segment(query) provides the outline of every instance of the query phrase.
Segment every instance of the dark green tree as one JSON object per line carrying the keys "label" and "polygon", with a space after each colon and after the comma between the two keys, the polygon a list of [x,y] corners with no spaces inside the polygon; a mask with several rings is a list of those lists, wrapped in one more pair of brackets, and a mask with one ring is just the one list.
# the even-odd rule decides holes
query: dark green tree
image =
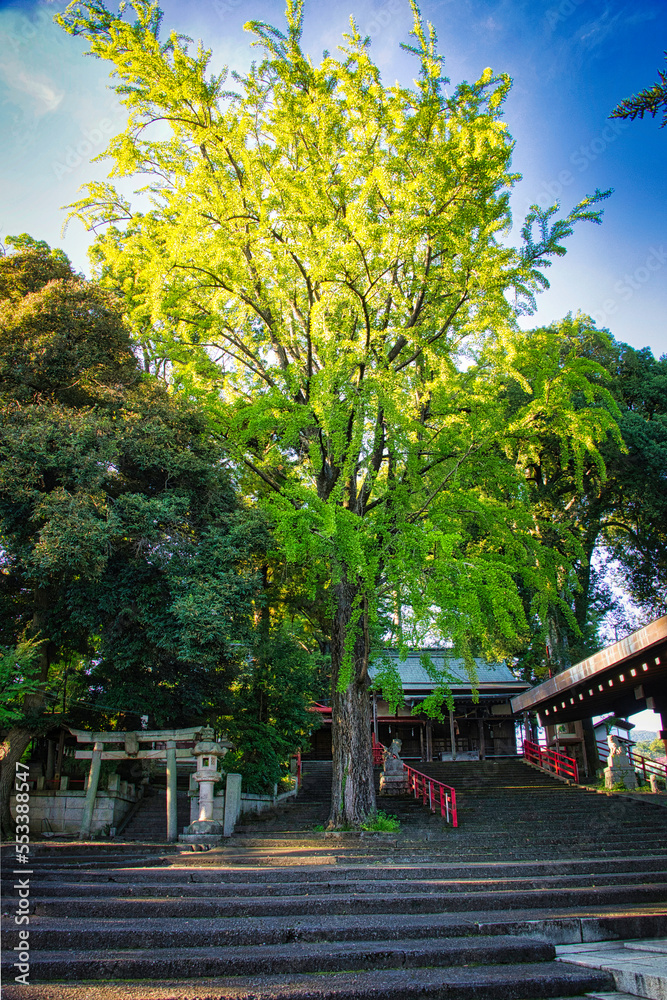
{"label": "dark green tree", "polygon": [[52,667],[74,651],[87,653],[87,703],[150,716],[155,724],[174,724],[219,715],[241,654],[252,643],[252,605],[260,584],[255,557],[267,544],[263,521],[238,505],[225,468],[225,458],[202,414],[183,397],[140,371],[116,301],[106,292],[74,275],[67,262],[44,245],[22,236],[17,253],[0,257],[0,413],[0,544],[3,548],[0,599],[4,610],[1,639],[6,650],[14,649],[23,635],[38,644],[35,676],[23,699],[22,715],[3,731],[4,758],[0,775],[3,830],[12,832],[8,801],[15,761],[21,757],[46,708]]}
{"label": "dark green tree", "polygon": [[[532,643],[519,659],[526,679],[536,679],[562,670],[597,651],[603,644],[599,628],[611,616],[620,630],[631,628],[626,601],[640,608],[648,619],[665,612],[667,605],[667,358],[656,360],[648,348],[638,351],[614,340],[606,331],[598,331],[590,319],[582,315],[562,321],[563,346],[576,343],[579,354],[599,366],[597,373],[590,376],[608,386],[624,444],[609,438],[601,448],[604,466],[585,457],[580,468],[564,459],[556,437],[545,437],[539,454],[529,467],[528,480],[534,509],[546,544],[561,553],[570,570],[561,578],[559,591],[553,595],[543,623],[533,620]],[[609,407],[609,398],[599,397],[598,405]],[[522,390],[516,385],[512,391],[520,396]]]}
{"label": "dark green tree", "polygon": [[[651,86],[640,91],[635,95],[621,101],[609,116],[611,118],[618,118],[634,120],[638,117],[642,119],[645,114],[650,114],[654,119],[662,108],[663,118],[660,127],[664,127],[667,123],[667,70],[658,70],[659,79]],[[664,56],[667,60],[667,51]]]}

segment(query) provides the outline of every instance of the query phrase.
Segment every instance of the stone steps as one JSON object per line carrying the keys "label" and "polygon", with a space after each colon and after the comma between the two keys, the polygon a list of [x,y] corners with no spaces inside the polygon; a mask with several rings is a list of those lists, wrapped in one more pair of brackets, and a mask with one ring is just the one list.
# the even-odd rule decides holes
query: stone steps
{"label": "stone steps", "polygon": [[[393,883],[416,878],[427,879],[467,879],[522,878],[582,875],[593,879],[606,874],[638,874],[635,865],[637,858],[630,855],[622,858],[574,859],[555,861],[496,861],[492,863],[476,862],[461,864],[450,861],[427,861],[414,855],[411,863],[400,863],[392,855],[386,859],[386,863],[367,866],[340,864],[309,868],[299,879],[310,883],[358,881],[362,876],[365,881],[383,881],[390,878]],[[119,891],[122,885],[154,884],[157,877],[160,885],[232,884],[256,882],[268,883],[294,882],[293,874],[283,868],[261,869],[234,868],[224,865],[229,851],[219,849],[202,858],[183,853],[162,858],[159,873],[149,867],[145,870],[116,868],[110,870],[82,865],[69,867],[39,868],[40,893],[51,885],[59,890],[66,884],[74,887],[83,883],[109,886],[112,891]],[[641,872],[664,872],[667,864],[665,856],[643,856]],[[8,875],[6,885],[10,884],[14,876]]]}
{"label": "stone steps", "polygon": [[[136,919],[147,917],[228,917],[336,914],[364,914],[382,916],[411,913],[429,913],[502,909],[510,907],[517,891],[513,889],[504,890],[430,893],[420,892],[400,892],[335,893],[304,896],[290,895],[279,897],[268,895],[222,897],[215,893],[207,896],[151,897],[136,893],[130,898],[96,898],[62,895],[59,899],[37,898],[33,904],[35,914],[66,918],[74,914],[82,917]],[[619,884],[609,887],[536,888],[523,893],[523,905],[530,907],[560,907],[627,905],[646,903],[664,904],[667,899],[665,883],[647,883],[641,884]]]}
{"label": "stone steps", "polygon": [[[516,935],[550,940],[556,944],[578,944],[612,936],[631,938],[667,935],[667,913],[663,907],[642,906],[637,908],[627,907],[621,917],[614,908],[563,908],[557,915],[549,908],[524,910],[478,911],[474,913],[404,914],[382,922],[369,922],[366,916],[325,914],[305,920],[300,917],[275,917],[219,918],[213,924],[198,918],[144,918],[140,921],[115,918],[88,920],[33,916],[30,923],[32,948],[41,951],[96,949],[105,947],[122,949],[130,940],[134,948],[200,947],[204,927],[208,944],[219,947],[263,944],[288,945],[294,942],[407,941],[418,939]],[[7,926],[4,945],[13,948],[18,940],[18,927]]]}
{"label": "stone steps", "polygon": [[[123,840],[144,842],[155,841],[165,842],[167,834],[166,801],[166,789],[156,789],[153,794],[144,798],[140,804],[138,809],[122,832]],[[187,791],[177,791],[177,823],[180,831],[189,824],[190,814],[190,803]]]}
{"label": "stone steps", "polygon": [[343,892],[345,896],[383,893],[389,895],[395,894],[430,895],[512,892],[532,893],[537,890],[590,889],[592,881],[595,890],[618,887],[646,886],[648,877],[652,886],[667,885],[667,864],[663,870],[646,873],[630,872],[557,875],[538,873],[531,877],[459,878],[387,878],[369,877],[366,871],[342,879],[330,876],[326,881],[303,878],[296,884],[292,881],[257,880],[242,882],[210,881],[194,882],[185,880],[157,882],[153,880],[121,884],[78,881],[65,886],[61,878],[49,884],[40,879],[39,898],[43,900],[50,898],[61,899],[65,889],[77,898],[107,898],[127,895],[130,884],[136,897],[203,897],[215,892],[216,898],[276,897],[335,896]]}
{"label": "stone steps", "polygon": [[354,971],[325,975],[299,974],[241,977],[198,978],[190,981],[163,981],[157,984],[152,974],[148,983],[134,984],[126,980],[107,985],[98,982],[81,985],[43,984],[24,987],[5,986],[4,1000],[147,1000],[279,1000],[421,1000],[526,1000],[580,996],[590,991],[608,989],[613,981],[609,974],[554,962],[513,965],[492,965],[469,968],[464,967]]}
{"label": "stone steps", "polygon": [[[6,971],[3,1000],[349,1000],[443,1000],[532,1000],[608,992],[615,987],[611,971],[554,960],[554,946],[620,938],[646,939],[667,933],[667,847],[642,802],[615,816],[616,799],[594,796],[550,779],[539,805],[516,786],[531,769],[512,762],[505,773],[506,790],[485,801],[483,788],[460,797],[475,804],[462,813],[462,826],[454,830],[413,800],[379,800],[379,807],[399,815],[404,825],[397,834],[312,833],[305,825],[316,812],[327,812],[327,767],[304,774],[309,801],[291,803],[268,819],[244,820],[244,829],[221,846],[200,854],[136,844],[97,853],[95,845],[36,852],[30,888],[31,986],[13,989]],[[18,929],[9,918],[2,938],[10,952],[18,938]],[[568,814],[561,804],[577,799],[579,811]],[[5,881],[5,900],[11,893],[11,881]],[[628,818],[635,830],[619,827]]]}
{"label": "stone steps", "polygon": [[605,942],[593,944],[563,946],[558,949],[558,960],[591,969],[605,971],[613,977],[616,988],[623,991],[625,996],[650,998],[648,1000],[663,1000],[667,995],[667,936],[660,940],[636,940],[621,942]]}
{"label": "stone steps", "polygon": [[118,950],[106,945],[103,950],[69,951],[39,951],[31,960],[32,974],[40,981],[79,981],[83,980],[188,978],[206,976],[242,976],[337,972],[356,970],[458,966],[473,964],[504,964],[547,962],[555,958],[555,946],[542,940],[517,936],[480,937],[469,939],[464,937],[403,941],[294,942],[287,950],[283,944],[246,944],[241,947],[211,945],[205,932],[205,946],[202,941],[202,927],[198,947],[158,948],[148,946]]}

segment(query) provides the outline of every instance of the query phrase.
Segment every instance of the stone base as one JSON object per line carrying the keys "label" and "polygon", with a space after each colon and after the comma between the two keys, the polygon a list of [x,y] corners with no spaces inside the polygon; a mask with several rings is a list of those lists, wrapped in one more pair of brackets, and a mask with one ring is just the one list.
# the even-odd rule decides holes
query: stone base
{"label": "stone base", "polygon": [[223,842],[222,834],[217,835],[209,834],[181,834],[178,839],[180,843],[191,844],[217,845]]}
{"label": "stone base", "polygon": [[634,769],[630,768],[616,768],[608,767],[604,769],[605,785],[606,789],[612,789],[615,784],[621,783],[629,790],[633,790],[637,788],[637,781]]}
{"label": "stone base", "polygon": [[383,774],[380,777],[379,796],[399,796],[407,794],[409,790],[408,778],[406,774],[387,775]]}
{"label": "stone base", "polygon": [[184,831],[184,835],[209,835],[222,836],[223,832],[223,825],[216,821],[197,820],[190,824]]}

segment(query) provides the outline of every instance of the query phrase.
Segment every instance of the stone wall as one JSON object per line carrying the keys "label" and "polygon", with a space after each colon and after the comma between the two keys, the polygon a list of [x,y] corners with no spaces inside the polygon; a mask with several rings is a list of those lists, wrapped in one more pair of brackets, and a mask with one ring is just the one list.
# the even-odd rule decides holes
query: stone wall
{"label": "stone wall", "polygon": [[[245,792],[241,794],[239,815],[246,814],[258,814],[271,808],[281,802],[296,796],[297,792],[297,787],[287,792],[277,795],[277,787],[274,787],[274,795],[265,795]],[[199,813],[198,784],[192,775],[190,782],[189,794],[190,798],[190,823],[194,822],[198,819]],[[220,790],[213,798],[213,821],[218,822],[224,825],[225,807],[225,790]]]}
{"label": "stone wall", "polygon": [[[29,819],[31,836],[47,833],[78,835],[81,827],[86,791],[36,789],[30,792],[29,810]],[[134,786],[125,782],[111,782],[119,787],[97,792],[91,833],[95,836],[117,826],[138,798]],[[11,813],[15,816],[15,797],[11,795],[10,804]]]}

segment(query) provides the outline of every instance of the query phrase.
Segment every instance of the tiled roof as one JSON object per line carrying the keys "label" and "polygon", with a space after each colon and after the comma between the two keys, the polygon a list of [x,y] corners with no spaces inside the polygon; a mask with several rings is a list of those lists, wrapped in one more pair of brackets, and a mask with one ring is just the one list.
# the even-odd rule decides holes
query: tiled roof
{"label": "tiled roof", "polygon": [[[435,665],[440,669],[445,665],[447,670],[452,677],[451,683],[453,687],[465,687],[470,688],[471,684],[462,659],[453,657],[448,651],[440,649],[417,649],[409,652],[404,660],[398,662],[398,651],[385,649],[384,653],[394,660],[400,674],[403,688],[433,688],[433,682],[419,660],[423,652],[428,652]],[[505,663],[491,664],[480,658],[475,658],[478,685],[498,685],[504,688],[511,684],[511,690],[516,692],[527,689],[530,685],[515,678]],[[371,662],[369,671],[372,678],[377,672],[377,668]]]}

